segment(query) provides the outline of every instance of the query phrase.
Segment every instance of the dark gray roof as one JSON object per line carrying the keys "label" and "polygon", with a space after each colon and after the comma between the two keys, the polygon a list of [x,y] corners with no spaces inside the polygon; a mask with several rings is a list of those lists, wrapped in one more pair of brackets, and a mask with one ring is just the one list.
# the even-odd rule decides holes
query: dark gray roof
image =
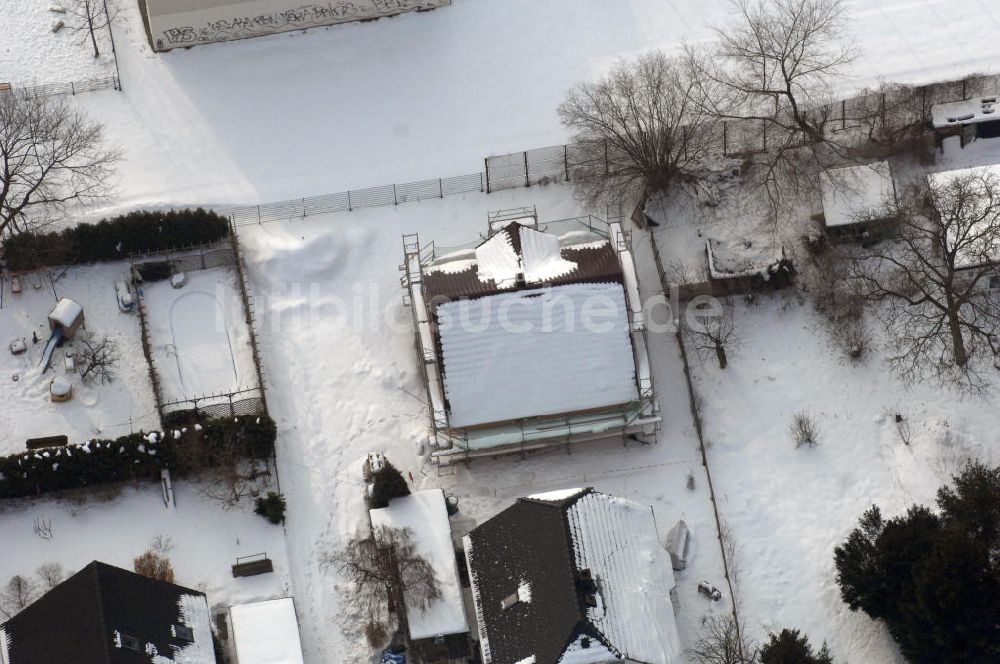
{"label": "dark gray roof", "polygon": [[[588,489],[559,501],[522,498],[468,534],[469,571],[477,598],[480,626],[488,638],[491,664],[514,664],[532,655],[536,664],[556,664],[569,645],[581,634],[588,635],[614,652],[614,648],[586,618],[587,587],[576,569],[566,512],[578,499],[593,490]],[[505,609],[501,606],[504,598],[516,592],[520,584],[526,582],[530,585],[531,600]]]}
{"label": "dark gray roof", "polygon": [[[150,664],[154,657],[145,651],[146,644],[152,644],[161,656],[170,657],[176,648],[187,644],[172,636],[171,627],[182,623],[179,602],[183,595],[205,596],[200,592],[142,576],[135,573],[95,561],[53,589],[2,626],[7,638],[11,664]],[[114,631],[134,636],[141,645],[140,652],[114,646]]]}

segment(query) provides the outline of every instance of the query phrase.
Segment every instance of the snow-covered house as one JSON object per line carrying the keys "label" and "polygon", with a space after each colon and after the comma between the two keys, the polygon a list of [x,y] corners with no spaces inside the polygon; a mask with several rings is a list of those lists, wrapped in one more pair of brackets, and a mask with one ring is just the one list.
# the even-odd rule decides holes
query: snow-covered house
{"label": "snow-covered house", "polygon": [[[981,273],[980,268],[997,266],[997,274],[990,277],[989,282],[983,285],[991,289],[1000,288],[1000,235],[996,232],[994,220],[987,214],[985,219],[977,225],[970,225],[955,252],[955,270],[976,270]],[[928,174],[928,185],[932,190],[946,187],[956,179],[979,174],[988,174],[1000,178],[1000,164],[988,167],[963,169]],[[943,249],[947,250],[954,245],[953,229],[949,229]]]}
{"label": "snow-covered house", "polygon": [[309,3],[302,0],[138,0],[154,50],[159,51],[229,40],[239,39],[352,21],[370,20],[411,11],[423,11],[450,4],[450,0],[332,0],[322,3]]}
{"label": "snow-covered house", "polygon": [[302,664],[303,660],[297,618],[293,599],[289,597],[281,598],[233,606],[229,608],[229,619],[228,623],[235,656],[235,664]]}
{"label": "snow-covered house", "polygon": [[827,234],[832,240],[874,242],[895,234],[897,230],[898,212],[895,189],[889,164],[883,161],[875,163],[840,167],[826,170],[820,174],[820,185],[825,229]]}
{"label": "snow-covered house", "polygon": [[417,554],[424,558],[434,569],[441,593],[440,597],[423,606],[417,601],[404,596],[411,649],[419,653],[418,662],[463,660],[468,654],[468,636],[469,628],[465,613],[455,551],[452,544],[451,527],[444,495],[441,489],[416,491],[410,495],[392,499],[387,507],[369,510],[372,528],[408,529]]}
{"label": "snow-covered house", "polygon": [[532,208],[491,213],[487,238],[466,250],[439,255],[433,244],[421,245],[418,236],[404,236],[403,284],[415,318],[417,346],[426,379],[431,413],[433,458],[441,464],[472,456],[529,450],[551,445],[633,434],[652,434],[660,423],[647,354],[644,318],[629,237],[619,224],[588,218],[540,224]]}
{"label": "snow-covered house", "polygon": [[76,662],[90,664],[216,664],[207,601],[204,593],[139,575],[132,572],[95,561],[53,589],[0,627],[0,661],[4,664],[30,664]]}
{"label": "snow-covered house", "polygon": [[674,664],[681,656],[671,594],[675,584],[670,556],[659,541],[651,507],[588,489],[572,489],[525,497],[468,533],[463,539],[478,624],[479,644],[484,664],[600,664],[623,661],[646,664]]}

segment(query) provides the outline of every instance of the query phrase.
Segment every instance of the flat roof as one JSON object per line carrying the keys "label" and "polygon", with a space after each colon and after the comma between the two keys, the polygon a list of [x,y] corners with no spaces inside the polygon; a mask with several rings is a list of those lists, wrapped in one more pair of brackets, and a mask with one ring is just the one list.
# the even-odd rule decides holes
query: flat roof
{"label": "flat roof", "polygon": [[411,639],[417,640],[468,632],[469,628],[466,619],[455,553],[451,537],[451,528],[443,491],[439,489],[416,491],[408,496],[392,499],[387,507],[369,510],[373,527],[386,527],[396,529],[409,529],[416,552],[431,564],[435,571],[442,596],[423,607],[404,596]]}
{"label": "flat roof", "polygon": [[449,407],[449,426],[459,428],[605,408],[629,403],[638,399],[635,362],[624,291],[621,283],[577,283],[495,294],[473,300],[460,300],[442,303],[436,307],[445,392]]}
{"label": "flat roof", "polygon": [[229,612],[238,664],[304,664],[296,616],[292,597],[283,598],[229,607]]}
{"label": "flat roof", "polygon": [[[1000,246],[993,246],[989,243],[996,241],[992,233],[984,233],[983,241],[975,244],[967,243],[964,249],[960,249],[956,252],[955,267],[959,269],[967,269],[1000,263]],[[990,166],[969,168],[946,171],[928,174],[928,184],[932,189],[945,187],[953,181],[959,178],[976,174],[986,174],[1000,178],[1000,164]],[[953,242],[952,229],[948,229],[948,236],[945,240],[949,243]],[[980,223],[993,223],[991,219]],[[975,227],[971,227],[970,231],[976,232]]]}
{"label": "flat roof", "polygon": [[931,106],[932,125],[936,128],[996,121],[1000,119],[996,104],[998,97],[995,93],[959,101],[935,104]]}
{"label": "flat roof", "polygon": [[823,171],[820,175],[820,185],[826,227],[844,226],[894,217],[897,213],[895,191],[888,162],[883,161],[862,165],[847,166]]}

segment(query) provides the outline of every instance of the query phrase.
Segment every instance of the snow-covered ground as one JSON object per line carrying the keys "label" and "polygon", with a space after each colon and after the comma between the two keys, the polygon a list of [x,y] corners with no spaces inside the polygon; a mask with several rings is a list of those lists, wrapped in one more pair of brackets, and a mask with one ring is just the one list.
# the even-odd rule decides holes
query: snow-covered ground
{"label": "snow-covered ground", "polygon": [[[273,525],[252,511],[249,501],[227,510],[218,502],[202,495],[198,485],[187,482],[174,482],[176,507],[165,508],[160,486],[124,487],[118,492],[99,490],[86,500],[48,499],[9,501],[0,505],[0,532],[4,533],[0,564],[0,578],[4,584],[15,574],[33,577],[38,567],[49,562],[61,564],[67,577],[95,559],[131,570],[135,557],[160,543],[160,551],[171,561],[177,583],[206,593],[210,606],[214,607],[290,594],[290,570],[282,527]],[[265,552],[273,562],[274,573],[234,579],[230,571],[237,558]],[[36,534],[36,523],[49,527],[51,538]]]}
{"label": "snow-covered ground", "polygon": [[[887,516],[899,514],[915,501],[930,506],[937,488],[951,479],[969,459],[1000,463],[1000,452],[995,445],[995,396],[966,399],[934,385],[922,384],[906,390],[888,370],[879,351],[857,366],[831,344],[828,330],[807,300],[796,294],[765,296],[756,307],[737,303],[736,324],[743,341],[724,372],[707,362],[696,370],[696,389],[703,400],[705,432],[722,515],[734,533],[743,623],[759,636],[764,628],[794,627],[803,630],[816,642],[827,639],[839,661],[890,663],[902,661],[887,632],[863,614],[852,613],[840,599],[833,562],[833,548],[844,540],[865,508],[876,502]],[[810,412],[820,430],[818,446],[797,448],[789,429],[794,412]],[[903,442],[895,416],[902,415],[911,437],[909,446]]]}
{"label": "snow-covered ground", "polygon": [[253,361],[249,328],[246,322],[235,271],[227,267],[186,273],[186,283],[180,288],[174,288],[169,280],[144,285],[142,299],[149,329],[151,355],[160,384],[164,401],[168,402],[253,388],[259,386]]}
{"label": "snow-covered ground", "polygon": [[[695,591],[702,577],[723,585],[721,557],[674,338],[668,334],[651,334],[655,377],[665,421],[656,445],[622,444],[620,440],[586,444],[525,459],[476,460],[470,467],[459,466],[443,477],[418,454],[417,444],[427,433],[426,393],[419,376],[410,313],[403,306],[397,267],[402,260],[402,233],[419,231],[422,239],[446,246],[461,245],[485,231],[489,210],[536,204],[542,221],[574,216],[580,212],[569,187],[556,186],[455,197],[395,208],[374,209],[240,229],[255,297],[270,409],[279,426],[278,466],[289,504],[288,532],[297,607],[300,613],[307,661],[365,661],[368,646],[358,637],[359,617],[342,599],[347,586],[321,564],[322,556],[366,526],[361,468],[368,451],[383,451],[404,474],[412,474],[416,488],[444,487],[458,497],[463,516],[484,521],[521,495],[585,485],[654,506],[661,539],[679,518],[685,518],[695,537],[691,567],[678,575],[679,618],[682,641],[690,645],[704,614],[725,612],[728,602],[712,604]],[[648,238],[637,236],[639,263],[652,268]],[[641,274],[647,297],[657,287],[654,274]],[[695,490],[686,489],[688,473],[695,476]]]}
{"label": "snow-covered ground", "polygon": [[[56,7],[72,10],[77,0],[0,0],[0,12],[3,34],[0,40],[0,81],[21,87],[39,84],[66,83],[111,76],[115,72],[108,31],[104,29],[96,31],[95,35],[101,55],[95,57],[89,33],[72,29],[81,22],[68,12],[51,11]],[[60,20],[66,26],[54,33],[51,27]]]}
{"label": "snow-covered ground", "polygon": [[[71,442],[80,443],[93,438],[113,438],[141,429],[154,430],[159,428],[153,395],[141,348],[139,322],[134,314],[120,313],[113,284],[127,273],[128,263],[118,263],[73,267],[52,284],[46,272],[21,275],[22,293],[14,295],[10,281],[4,279],[0,323],[0,455],[24,451],[26,438],[66,434]],[[83,306],[86,329],[97,337],[108,336],[117,346],[120,357],[111,384],[102,384],[96,379],[84,384],[78,375],[66,372],[65,353],[74,351],[79,343],[69,342],[53,351],[51,368],[43,374],[39,365],[46,342],[50,335],[47,317],[57,302],[56,295],[72,299]],[[69,402],[53,403],[49,395],[49,384],[56,375],[70,379],[74,396]],[[15,339],[23,339],[28,350],[14,357],[7,347]],[[39,343],[33,343],[33,332]]]}
{"label": "snow-covered ground", "polygon": [[[124,90],[79,95],[75,101],[106,123],[109,138],[127,151],[121,172],[121,204],[261,202],[480,171],[484,156],[561,143],[567,138],[554,111],[570,86],[605,71],[617,58],[659,47],[667,49],[710,38],[709,25],[722,22],[730,5],[724,0],[670,4],[657,0],[508,0],[502,3],[459,0],[436,11],[154,54],[148,45],[135,0],[111,0],[120,14],[115,26]],[[853,29],[863,53],[845,86],[848,90],[883,79],[925,81],[990,69],[1000,50],[994,35],[1000,8],[981,3],[972,11],[956,11],[950,1],[852,0]],[[7,42],[8,58],[41,59],[40,38]],[[43,80],[64,78],[61,65],[35,61],[32,77]]]}

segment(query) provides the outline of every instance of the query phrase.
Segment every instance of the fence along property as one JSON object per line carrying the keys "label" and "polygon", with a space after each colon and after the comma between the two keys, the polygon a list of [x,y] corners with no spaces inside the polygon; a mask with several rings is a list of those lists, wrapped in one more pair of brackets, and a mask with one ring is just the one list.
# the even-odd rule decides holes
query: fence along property
{"label": "fence along property", "polygon": [[220,419],[254,415],[267,415],[267,410],[263,377],[257,343],[252,301],[249,295],[235,231],[234,228],[227,238],[211,244],[149,253],[133,256],[131,260],[133,267],[140,263],[165,261],[169,263],[172,273],[191,272],[222,267],[233,267],[236,273],[240,295],[249,332],[253,361],[257,376],[257,386],[233,391],[209,394],[165,402],[153,359],[144,299],[140,292],[137,301],[141,330],[143,351],[147,361],[158,413],[165,426],[174,418],[189,414],[214,419]]}
{"label": "fence along property", "polygon": [[[571,145],[558,145],[486,157],[484,172],[348,191],[265,204],[221,208],[216,211],[230,216],[236,226],[305,217],[317,214],[392,205],[478,191],[488,193],[511,188],[570,181],[576,168],[600,166],[600,158],[587,158],[583,151]],[[920,86],[887,86],[884,90],[869,92],[823,106],[815,111],[825,117],[828,129],[835,132],[870,130],[874,126],[883,128],[930,121],[931,106],[1000,90],[1000,75],[974,75],[961,80],[936,83]],[[714,134],[720,154],[734,158],[767,151],[767,134],[761,120],[728,120],[720,122]]]}

